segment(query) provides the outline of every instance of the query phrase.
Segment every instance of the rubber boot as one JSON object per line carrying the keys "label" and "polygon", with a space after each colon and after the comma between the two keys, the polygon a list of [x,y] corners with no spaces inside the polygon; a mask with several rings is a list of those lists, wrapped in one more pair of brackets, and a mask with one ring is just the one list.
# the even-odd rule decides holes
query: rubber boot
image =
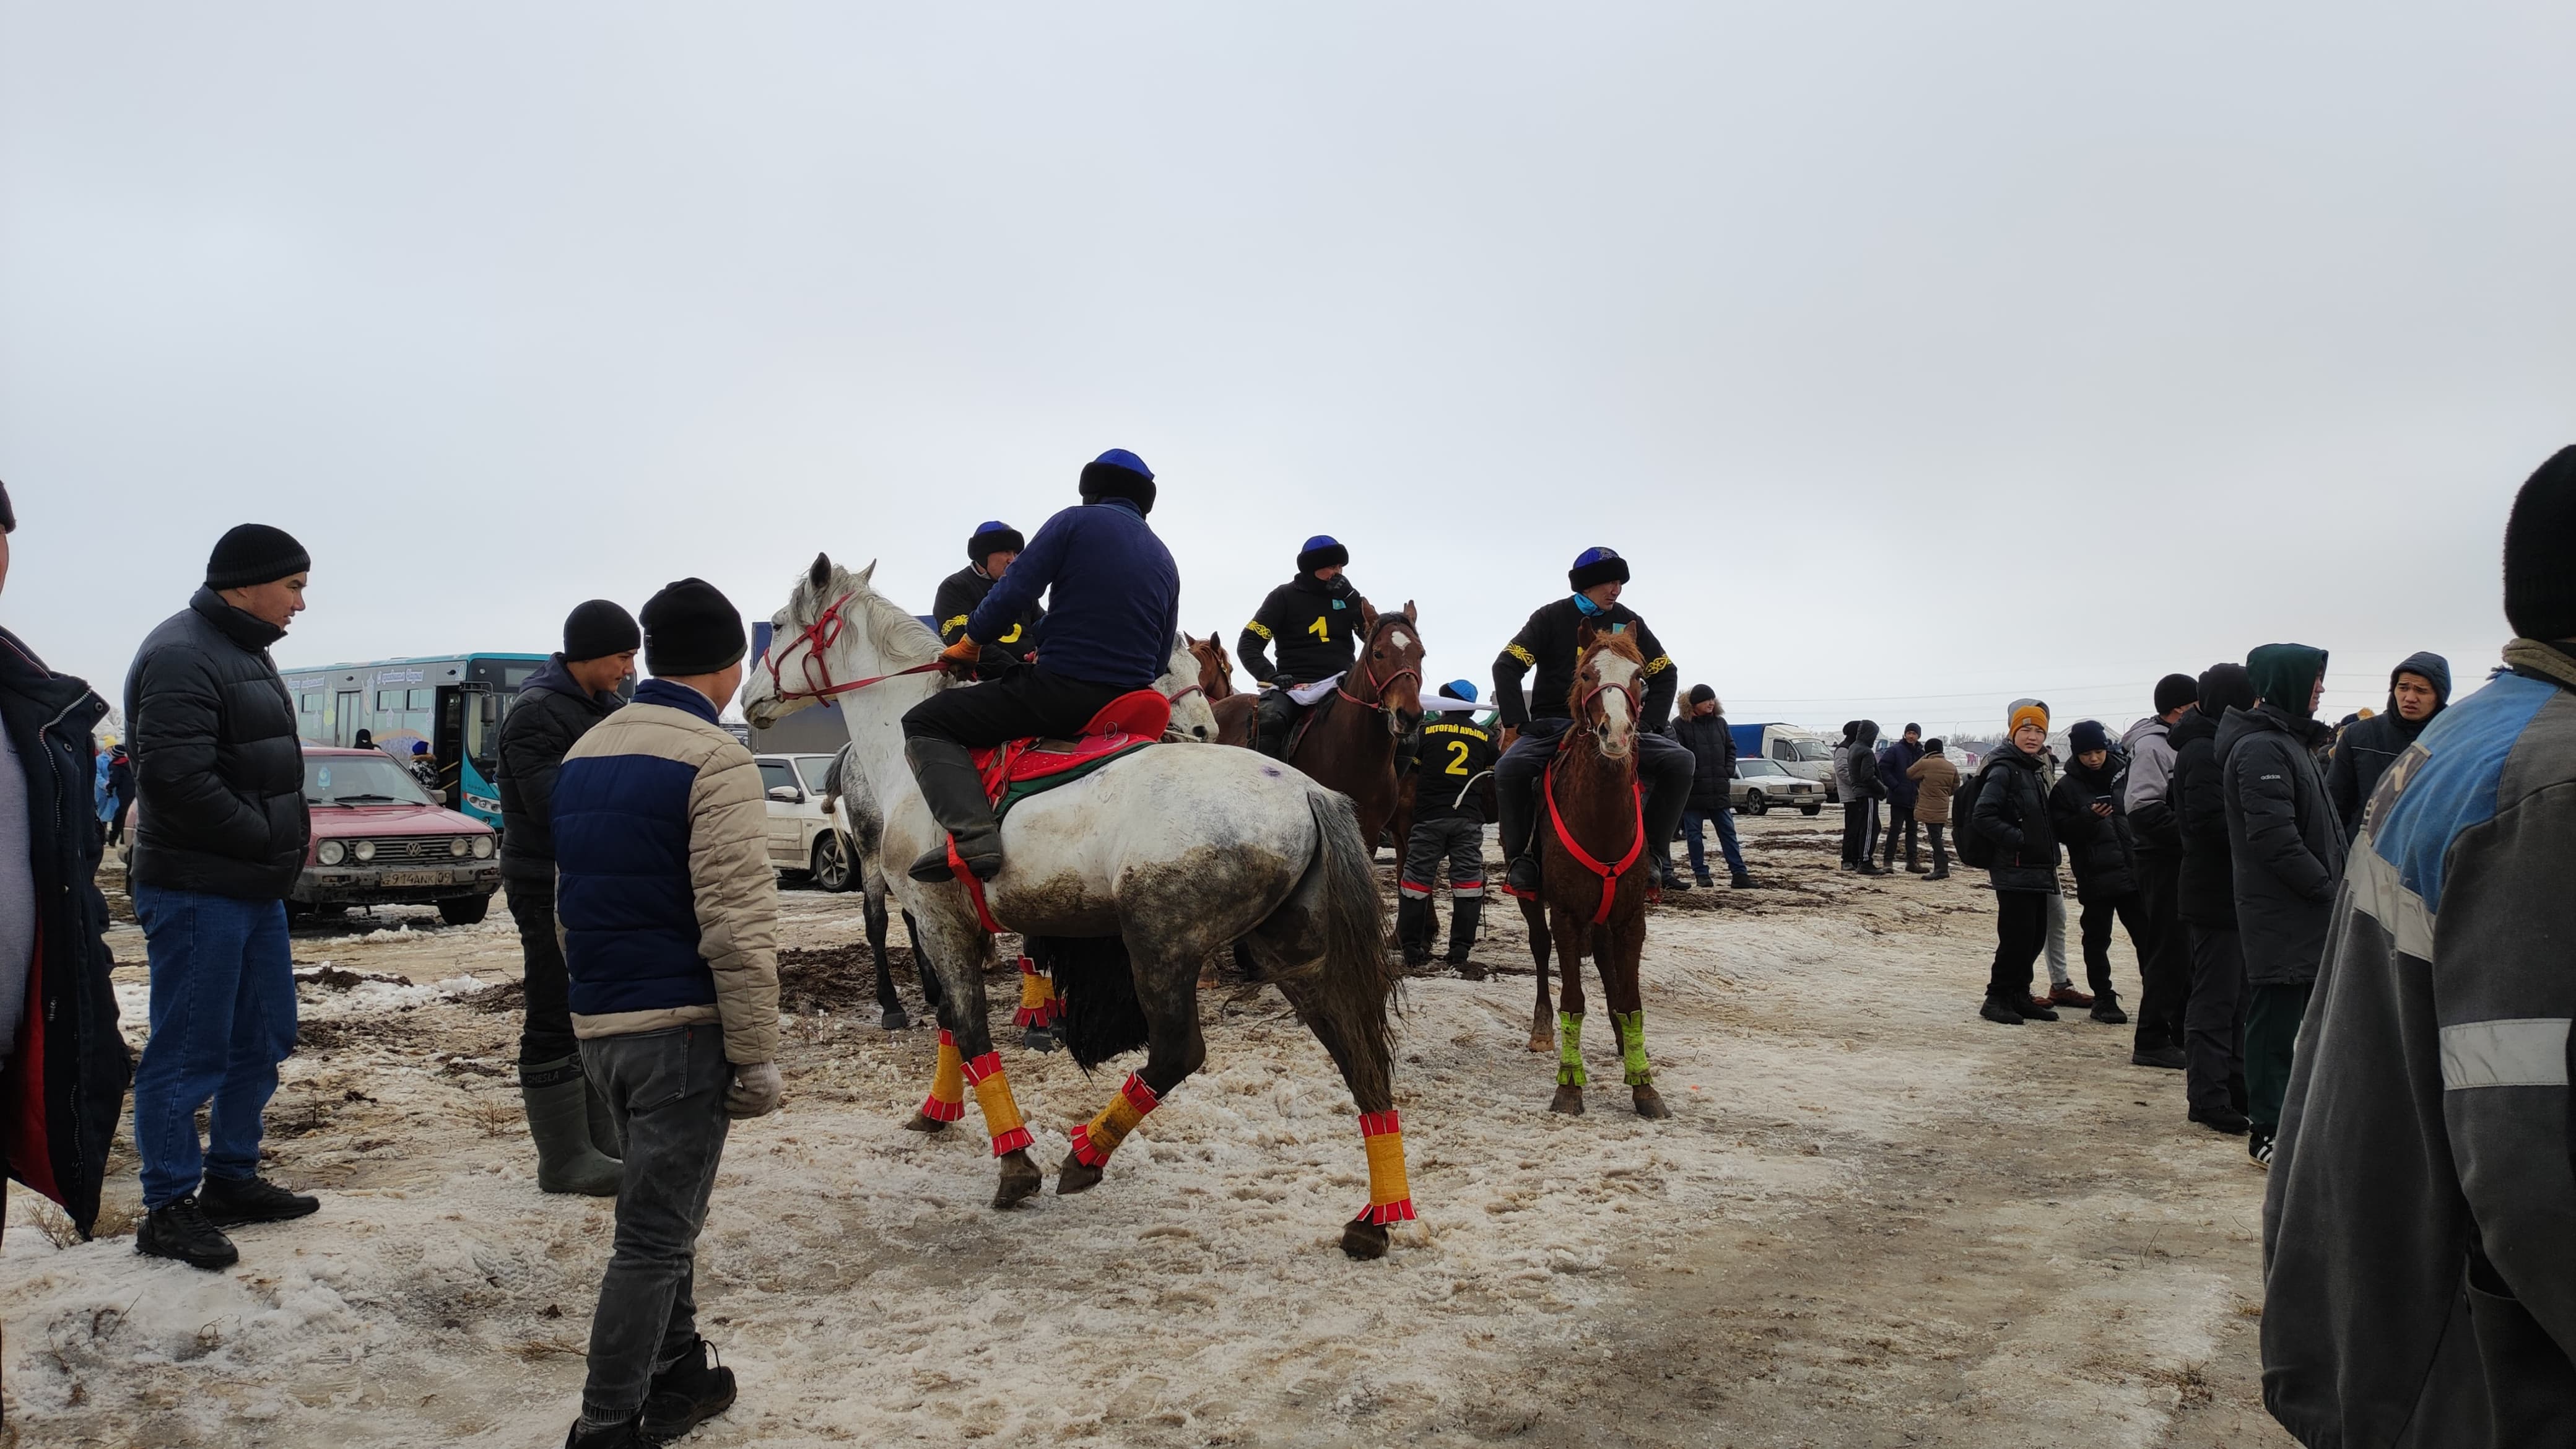
{"label": "rubber boot", "polygon": [[522,1094],[531,1135],[539,1151],[538,1184],[542,1192],[613,1196],[620,1190],[623,1166],[592,1148],[586,1096],[588,1088],[576,1056],[549,1062],[520,1066]]}
{"label": "rubber boot", "polygon": [[607,1101],[584,1076],[585,1101],[590,1143],[594,1151],[613,1160],[623,1160],[623,1141]]}
{"label": "rubber boot", "polygon": [[1481,896],[1460,896],[1452,894],[1452,919],[1446,961],[1450,964],[1462,964],[1468,962],[1470,951],[1477,937],[1483,901]]}
{"label": "rubber boot", "polygon": [[[1002,851],[989,797],[965,747],[943,740],[916,738],[906,740],[906,757],[934,820],[950,838],[958,855],[979,879],[991,879],[1002,867]],[[912,880],[942,883],[954,879],[946,844],[924,853],[908,870]]]}
{"label": "rubber boot", "polygon": [[1259,696],[1256,707],[1256,727],[1254,747],[1257,753],[1276,759],[1283,759],[1288,733],[1294,717],[1294,705],[1283,690],[1265,689]]}
{"label": "rubber boot", "polygon": [[1431,959],[1431,904],[1427,897],[1404,895],[1399,898],[1396,925],[1396,933],[1407,968],[1417,968],[1428,964]]}

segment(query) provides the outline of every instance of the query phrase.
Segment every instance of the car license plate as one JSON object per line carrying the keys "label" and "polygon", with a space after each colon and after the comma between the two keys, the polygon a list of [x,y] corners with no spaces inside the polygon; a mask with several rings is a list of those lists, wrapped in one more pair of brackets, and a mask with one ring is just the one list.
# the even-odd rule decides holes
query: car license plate
{"label": "car license plate", "polygon": [[390,887],[429,886],[451,884],[452,878],[451,873],[446,871],[389,871],[381,874],[377,879],[378,884]]}

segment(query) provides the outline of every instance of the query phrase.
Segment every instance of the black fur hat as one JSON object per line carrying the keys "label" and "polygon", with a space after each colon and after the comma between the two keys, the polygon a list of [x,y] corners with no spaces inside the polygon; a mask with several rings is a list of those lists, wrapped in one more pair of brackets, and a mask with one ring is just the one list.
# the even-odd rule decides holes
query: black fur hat
{"label": "black fur hat", "polygon": [[1631,578],[1628,563],[1611,548],[1594,546],[1583,551],[1575,561],[1568,575],[1572,590],[1578,593],[1606,582],[1626,582]]}
{"label": "black fur hat", "polygon": [[989,521],[982,524],[967,542],[967,556],[971,562],[980,567],[986,557],[997,552],[1018,553],[1026,550],[1025,537],[1017,530],[1000,521]]}
{"label": "black fur hat", "polygon": [[1307,540],[1296,561],[1298,571],[1302,574],[1333,566],[1347,567],[1349,560],[1348,548],[1329,535],[1316,535]]}
{"label": "black fur hat", "polygon": [[1083,467],[1078,491],[1086,503],[1105,497],[1121,498],[1135,503],[1141,513],[1150,514],[1156,495],[1155,477],[1140,457],[1125,449],[1111,449]]}

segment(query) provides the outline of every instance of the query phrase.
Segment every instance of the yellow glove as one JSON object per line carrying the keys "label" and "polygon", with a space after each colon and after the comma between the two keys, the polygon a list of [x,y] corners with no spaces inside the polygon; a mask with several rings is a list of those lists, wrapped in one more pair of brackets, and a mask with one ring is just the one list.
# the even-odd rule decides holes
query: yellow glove
{"label": "yellow glove", "polygon": [[982,647],[970,637],[962,634],[957,640],[945,648],[939,657],[939,661],[951,671],[971,674],[980,668]]}

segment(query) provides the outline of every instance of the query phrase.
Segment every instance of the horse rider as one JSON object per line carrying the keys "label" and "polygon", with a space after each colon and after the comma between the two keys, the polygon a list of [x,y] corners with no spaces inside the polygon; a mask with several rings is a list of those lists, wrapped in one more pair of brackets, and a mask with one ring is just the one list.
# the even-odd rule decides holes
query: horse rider
{"label": "horse rider", "polygon": [[[1238,638],[1238,656],[1262,688],[1256,710],[1255,748],[1263,754],[1283,759],[1291,730],[1302,709],[1288,694],[1292,687],[1322,683],[1350,670],[1356,656],[1360,620],[1368,604],[1344,573],[1349,557],[1347,548],[1327,534],[1309,538],[1297,558],[1297,577],[1271,591]],[[1279,662],[1273,669],[1267,653],[1275,643]]]}
{"label": "horse rider", "polygon": [[1418,764],[1414,815],[1399,885],[1397,932],[1407,966],[1416,967],[1430,963],[1433,928],[1431,898],[1441,860],[1448,860],[1452,902],[1452,923],[1446,961],[1463,964],[1476,937],[1484,892],[1483,791],[1499,755],[1492,731],[1474,722],[1476,687],[1462,678],[1442,686],[1442,709],[1420,727],[1421,758]]}
{"label": "horse rider", "polygon": [[[942,580],[935,594],[934,613],[943,645],[955,644],[975,611],[1026,546],[1021,532],[998,520],[981,524],[967,542],[968,566]],[[1044,617],[1044,610],[1033,603],[985,646],[977,678],[992,681],[1012,666],[1027,663],[1034,649],[1037,628]]]}
{"label": "horse rider", "polygon": [[[1531,849],[1542,777],[1561,736],[1573,723],[1569,699],[1580,658],[1579,629],[1587,624],[1597,633],[1628,633],[1643,657],[1645,686],[1635,733],[1648,855],[1664,890],[1688,889],[1671,868],[1671,848],[1696,770],[1692,752],[1661,733],[1676,695],[1677,674],[1669,657],[1642,618],[1618,601],[1630,574],[1628,563],[1612,549],[1594,546],[1579,554],[1568,574],[1571,593],[1537,609],[1494,662],[1494,681],[1503,724],[1519,733],[1495,768],[1501,844],[1509,866],[1507,889],[1515,895],[1534,896],[1540,887],[1538,859]],[[1535,668],[1534,698],[1524,693],[1523,679]]]}
{"label": "horse rider", "polygon": [[[906,756],[928,806],[962,863],[979,879],[991,879],[1003,866],[1000,835],[970,750],[1028,737],[1076,737],[1100,709],[1122,694],[1153,686],[1168,667],[1177,629],[1179,582],[1174,558],[1145,521],[1157,494],[1154,476],[1130,450],[1111,449],[1081,469],[1080,505],[1054,514],[985,595],[939,658],[953,672],[972,674],[984,668],[986,641],[998,641],[1034,614],[1042,594],[1047,602],[1040,658],[974,688],[937,690],[905,714]],[[909,867],[912,879],[931,882],[953,879],[946,843],[924,854]]]}

